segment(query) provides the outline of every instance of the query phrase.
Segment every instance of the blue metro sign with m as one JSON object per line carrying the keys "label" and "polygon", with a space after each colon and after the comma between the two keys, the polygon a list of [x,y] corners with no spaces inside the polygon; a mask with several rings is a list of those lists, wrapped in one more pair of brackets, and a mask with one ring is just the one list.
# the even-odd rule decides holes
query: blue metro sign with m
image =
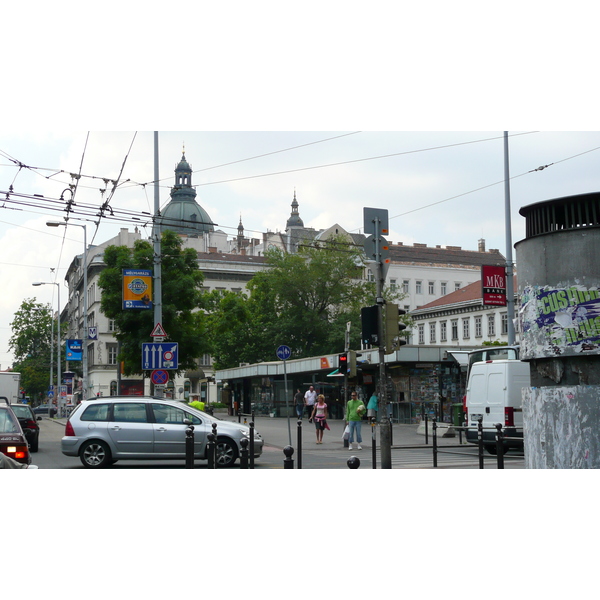
{"label": "blue metro sign with m", "polygon": [[164,342],[160,343],[142,343],[142,370],[148,370],[165,369],[178,370],[178,343],[174,342]]}

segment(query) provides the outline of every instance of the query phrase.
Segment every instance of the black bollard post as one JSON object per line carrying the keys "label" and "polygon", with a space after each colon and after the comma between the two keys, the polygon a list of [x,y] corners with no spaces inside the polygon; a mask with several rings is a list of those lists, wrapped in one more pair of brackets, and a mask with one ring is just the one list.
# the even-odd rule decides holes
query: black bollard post
{"label": "black bollard post", "polygon": [[484,469],[484,454],[483,435],[483,431],[482,418],[479,418],[478,423],[478,445],[479,465],[479,469]]}
{"label": "black bollard post", "polygon": [[185,468],[194,469],[194,427],[189,420],[185,432],[186,437],[185,444],[185,452],[186,456],[185,463]]}
{"label": "black bollard post", "polygon": [[503,442],[504,438],[502,430],[502,426],[499,422],[495,426],[497,430],[496,437],[497,461],[497,469],[504,469],[504,446]]}
{"label": "black bollard post", "polygon": [[254,470],[254,416],[252,413],[252,420],[249,425],[250,430],[249,433],[249,468]]}
{"label": "black bollard post", "polygon": [[207,435],[208,444],[207,442],[207,454],[208,464],[207,466],[210,470],[215,468],[215,435],[211,433]]}
{"label": "black bollard post", "polygon": [[437,446],[437,422],[435,416],[432,423],[433,453],[433,467],[437,469],[437,451],[438,453]]}
{"label": "black bollard post", "polygon": [[371,417],[372,440],[372,468],[375,469],[377,468],[376,463],[376,417]]}
{"label": "black bollard post", "polygon": [[424,418],[425,420],[425,444],[428,445],[428,416],[426,413]]}
{"label": "black bollard post", "polygon": [[283,450],[285,456],[284,463],[284,469],[293,469],[294,467],[294,461],[292,457],[294,451],[293,447],[292,447],[288,445]]}
{"label": "black bollard post", "polygon": [[347,464],[348,468],[353,469],[358,469],[360,466],[360,460],[358,457],[352,456],[347,460]]}
{"label": "black bollard post", "polygon": [[300,419],[297,423],[297,446],[298,450],[297,463],[297,469],[302,469],[302,420]]}
{"label": "black bollard post", "polygon": [[247,438],[242,438],[240,441],[241,448],[240,455],[240,469],[248,469],[248,446],[249,442]]}
{"label": "black bollard post", "polygon": [[212,427],[212,434],[214,437],[214,460],[213,462],[214,464],[213,468],[218,468],[218,446],[217,427],[217,423],[213,422]]}

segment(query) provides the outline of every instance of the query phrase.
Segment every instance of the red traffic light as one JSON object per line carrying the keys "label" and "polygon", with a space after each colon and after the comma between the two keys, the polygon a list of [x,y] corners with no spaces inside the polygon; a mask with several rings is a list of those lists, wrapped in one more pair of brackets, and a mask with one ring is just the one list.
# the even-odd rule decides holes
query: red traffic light
{"label": "red traffic light", "polygon": [[348,370],[348,358],[346,353],[345,353],[338,355],[338,369],[341,375],[342,374],[347,374]]}

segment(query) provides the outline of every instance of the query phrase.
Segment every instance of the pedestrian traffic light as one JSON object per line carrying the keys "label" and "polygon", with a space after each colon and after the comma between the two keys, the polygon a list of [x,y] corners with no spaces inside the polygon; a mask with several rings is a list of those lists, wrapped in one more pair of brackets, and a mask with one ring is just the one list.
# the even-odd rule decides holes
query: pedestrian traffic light
{"label": "pedestrian traffic light", "polygon": [[361,308],[361,317],[362,339],[363,343],[368,345],[375,346],[379,346],[378,327],[378,314],[379,308],[377,304],[372,306]]}
{"label": "pedestrian traffic light", "polygon": [[351,350],[348,353],[348,364],[349,362],[348,369],[349,377],[356,377],[357,373],[357,358],[363,355],[355,351]]}
{"label": "pedestrian traffic light", "polygon": [[339,373],[343,375],[347,375],[348,371],[348,357],[346,353],[345,353],[338,355],[338,367]]}
{"label": "pedestrian traffic light", "polygon": [[385,354],[391,354],[401,346],[406,344],[406,340],[399,336],[400,332],[406,329],[406,325],[400,322],[400,316],[405,315],[406,311],[399,308],[397,304],[390,303],[386,303],[385,308]]}

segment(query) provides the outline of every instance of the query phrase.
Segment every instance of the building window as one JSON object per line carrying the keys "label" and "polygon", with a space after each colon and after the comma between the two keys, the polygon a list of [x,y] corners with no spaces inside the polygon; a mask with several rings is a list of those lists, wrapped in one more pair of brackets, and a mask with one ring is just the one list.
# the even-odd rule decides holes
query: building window
{"label": "building window", "polygon": [[94,350],[94,346],[95,345],[91,344],[88,347],[88,365],[93,365],[95,364],[94,359],[95,361]]}
{"label": "building window", "polygon": [[403,307],[406,313],[408,313],[410,310],[410,305],[404,305]]}
{"label": "building window", "polygon": [[435,293],[435,285],[433,281],[429,281],[428,286],[428,290],[430,295],[434,295]]}
{"label": "building window", "polygon": [[397,280],[395,279],[391,279],[390,282],[390,287],[391,291],[395,291],[396,290]]}
{"label": "building window", "polygon": [[403,293],[408,294],[409,292],[409,280],[404,280],[402,286],[403,284]]}
{"label": "building window", "polygon": [[507,335],[508,333],[508,317],[507,313],[502,313],[501,316],[501,331],[502,335]]}
{"label": "building window", "polygon": [[447,294],[447,283],[445,282],[441,282],[441,295],[443,296]]}
{"label": "building window", "polygon": [[115,330],[115,321],[114,319],[110,319],[108,325],[108,331],[110,332],[114,332]]}
{"label": "building window", "polygon": [[416,294],[422,294],[422,281],[416,281]]}
{"label": "building window", "polygon": [[430,343],[432,343],[432,344],[436,343],[436,323],[430,323]]}
{"label": "building window", "polygon": [[455,282],[455,291],[459,290],[461,287],[461,283],[459,282]]}
{"label": "building window", "polygon": [[470,337],[470,318],[463,318],[463,339],[469,339]]}
{"label": "building window", "polygon": [[113,365],[113,366],[117,364],[117,344],[107,344],[108,365]]}
{"label": "building window", "polygon": [[418,342],[419,344],[423,344],[425,343],[424,336],[424,324],[419,324],[418,327]]}
{"label": "building window", "polygon": [[495,337],[495,316],[494,314],[490,314],[489,316],[488,314],[488,337]]}
{"label": "building window", "polygon": [[441,323],[440,321],[440,341],[442,342],[446,342],[447,340],[447,323],[446,321],[442,321]]}
{"label": "building window", "polygon": [[210,367],[211,363],[211,355],[209,354],[203,354],[200,358],[199,362],[199,366],[204,367]]}
{"label": "building window", "polygon": [[458,319],[453,319],[451,322],[451,328],[452,340],[458,340]]}
{"label": "building window", "polygon": [[477,316],[474,318],[475,322],[475,337],[478,338],[482,337],[482,318],[481,316]]}

